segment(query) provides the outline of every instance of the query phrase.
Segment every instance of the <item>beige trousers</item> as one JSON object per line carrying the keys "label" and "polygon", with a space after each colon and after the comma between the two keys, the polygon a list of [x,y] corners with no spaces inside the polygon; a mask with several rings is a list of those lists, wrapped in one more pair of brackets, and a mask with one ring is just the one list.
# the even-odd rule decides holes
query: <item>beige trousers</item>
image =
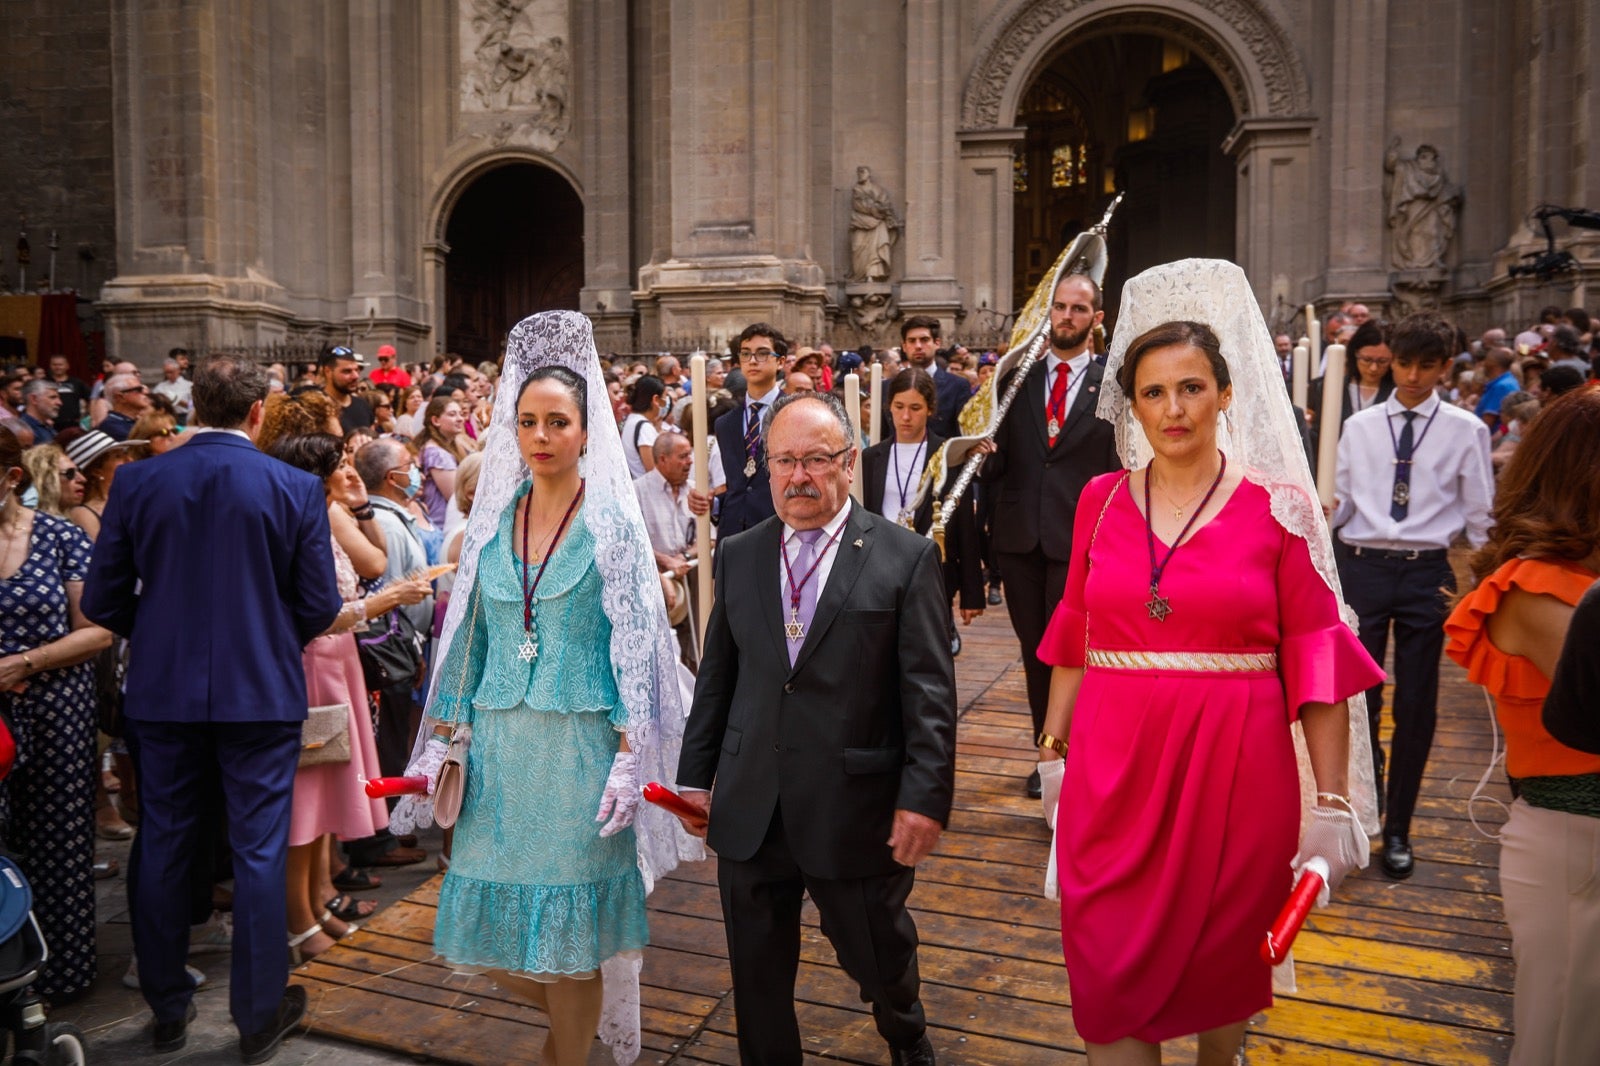
{"label": "beige trousers", "polygon": [[1518,799],[1501,834],[1501,888],[1516,966],[1512,1066],[1565,1066],[1582,1063],[1600,1063],[1600,818],[1535,808]]}

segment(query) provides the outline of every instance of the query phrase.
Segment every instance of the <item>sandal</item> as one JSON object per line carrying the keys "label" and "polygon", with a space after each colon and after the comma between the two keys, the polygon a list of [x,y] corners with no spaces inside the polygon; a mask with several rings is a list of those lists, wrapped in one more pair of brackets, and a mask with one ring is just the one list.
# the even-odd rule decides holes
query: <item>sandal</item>
{"label": "sandal", "polygon": [[342,892],[369,891],[381,887],[382,879],[369,871],[352,866],[348,866],[332,879],[333,886]]}
{"label": "sandal", "polygon": [[313,954],[306,954],[300,946],[315,935],[324,931],[320,923],[314,923],[309,929],[288,939],[288,946],[290,954],[291,966],[297,967],[316,956]]}
{"label": "sandal", "polygon": [[[318,921],[323,924],[323,932],[330,936],[336,941],[341,941],[354,933],[359,931],[360,927],[357,923],[336,918],[333,912],[325,909]],[[341,921],[345,928],[342,933],[334,933],[326,924],[334,921]]]}
{"label": "sandal", "polygon": [[358,900],[347,894],[341,894],[327,901],[325,905],[329,913],[340,921],[348,922],[367,919],[379,908],[375,900]]}

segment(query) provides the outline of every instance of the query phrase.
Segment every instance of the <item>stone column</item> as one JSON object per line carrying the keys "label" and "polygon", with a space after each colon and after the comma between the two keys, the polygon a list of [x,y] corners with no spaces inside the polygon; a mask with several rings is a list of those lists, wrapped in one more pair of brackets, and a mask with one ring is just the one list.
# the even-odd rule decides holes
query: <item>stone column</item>
{"label": "stone column", "polygon": [[586,57],[575,72],[582,79],[576,87],[585,113],[594,119],[582,124],[582,150],[585,174],[585,272],[578,304],[594,321],[596,346],[601,352],[633,350],[633,306],[631,294],[630,144],[628,122],[619,119],[628,114],[628,4],[622,0],[591,0],[573,7],[574,53]]}
{"label": "stone column", "polygon": [[1293,316],[1312,268],[1312,226],[1304,207],[1310,200],[1310,166],[1312,123],[1307,119],[1262,119],[1243,119],[1223,142],[1223,149],[1236,161],[1238,198],[1236,254],[1271,325],[1281,325]]}
{"label": "stone column", "polygon": [[640,270],[638,293],[646,347],[699,340],[716,346],[752,320],[765,319],[796,339],[821,338],[825,293],[822,274],[803,243],[809,233],[809,196],[787,196],[794,187],[804,188],[810,157],[804,112],[795,112],[795,83],[785,75],[803,67],[806,45],[804,7],[777,0],[670,0],[670,155],[672,199],[655,207],[670,214],[670,251]]}
{"label": "stone column", "polygon": [[413,76],[418,60],[418,11],[409,5],[355,4],[349,6],[349,69],[351,82],[350,163],[352,266],[344,319],[362,347],[393,342],[399,349],[402,363],[430,355],[420,345],[428,330],[429,311],[418,286],[423,253],[421,231],[422,193],[416,124],[400,118],[416,114],[419,103]]}
{"label": "stone column", "polygon": [[960,278],[971,303],[959,334],[980,338],[1002,335],[1009,326],[1008,317],[1017,309],[1010,307],[1013,284],[1014,195],[1013,190],[1013,157],[1027,136],[1025,128],[999,128],[960,132],[961,173],[958,194],[957,240],[960,248]]}
{"label": "stone column", "polygon": [[1352,299],[1381,305],[1388,297],[1383,157],[1387,136],[1386,103],[1388,0],[1341,0],[1331,6],[1331,82],[1328,94],[1326,157],[1329,163],[1327,240],[1328,268],[1316,295],[1335,302]]}
{"label": "stone column", "polygon": [[960,287],[955,276],[957,158],[955,150],[958,84],[948,59],[958,54],[957,32],[961,19],[956,6],[940,0],[905,0],[906,54],[905,231],[903,241],[904,272],[897,299],[903,315],[932,314],[940,317],[949,332],[962,305]]}

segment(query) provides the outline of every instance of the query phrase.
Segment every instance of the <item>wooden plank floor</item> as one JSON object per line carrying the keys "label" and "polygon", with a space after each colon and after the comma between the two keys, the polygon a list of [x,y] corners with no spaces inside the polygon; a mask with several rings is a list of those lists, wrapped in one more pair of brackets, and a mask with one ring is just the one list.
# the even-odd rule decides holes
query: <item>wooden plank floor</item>
{"label": "wooden plank floor", "polygon": [[[1497,846],[1473,830],[1465,802],[1489,758],[1490,726],[1481,692],[1446,660],[1438,733],[1413,831],[1419,868],[1407,883],[1389,882],[1373,867],[1348,881],[1335,906],[1314,914],[1296,945],[1300,989],[1252,1021],[1245,1045],[1250,1064],[1504,1063],[1510,1048],[1512,961],[1498,893]],[[1059,944],[1058,908],[1039,895],[1049,840],[1035,801],[1025,799],[1020,786],[1034,754],[1016,643],[1002,608],[967,628],[957,671],[961,709],[956,811],[936,853],[920,867],[912,901],[922,941],[920,960],[932,1039],[942,1063],[1011,1066],[1082,1061],[1082,1045],[1073,1027]],[[431,953],[437,879],[366,923],[362,931],[296,972],[312,991],[310,1025],[315,1032],[446,1063],[536,1062],[545,1034],[543,1015],[481,978],[454,974]],[[652,945],[646,953],[642,993],[645,1063],[737,1063],[733,1006],[712,861],[683,867],[650,897]],[[882,1064],[888,1056],[855,989],[838,968],[808,904],[797,999],[808,1060]],[[1479,802],[1478,819],[1490,830],[1504,820],[1499,808]],[[1489,794],[1508,799],[1504,775],[1497,770]],[[1168,1061],[1192,1061],[1192,1047],[1176,1044]],[[598,1045],[592,1063],[611,1061]]]}

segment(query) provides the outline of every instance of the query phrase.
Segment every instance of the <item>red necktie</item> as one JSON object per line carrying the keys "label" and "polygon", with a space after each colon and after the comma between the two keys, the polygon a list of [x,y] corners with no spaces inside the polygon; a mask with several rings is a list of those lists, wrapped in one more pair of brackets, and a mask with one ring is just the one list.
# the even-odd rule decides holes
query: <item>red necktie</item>
{"label": "red necktie", "polygon": [[1047,420],[1047,430],[1050,444],[1052,448],[1059,438],[1066,411],[1066,396],[1069,384],[1070,368],[1066,362],[1062,362],[1057,365],[1055,377],[1046,410]]}

